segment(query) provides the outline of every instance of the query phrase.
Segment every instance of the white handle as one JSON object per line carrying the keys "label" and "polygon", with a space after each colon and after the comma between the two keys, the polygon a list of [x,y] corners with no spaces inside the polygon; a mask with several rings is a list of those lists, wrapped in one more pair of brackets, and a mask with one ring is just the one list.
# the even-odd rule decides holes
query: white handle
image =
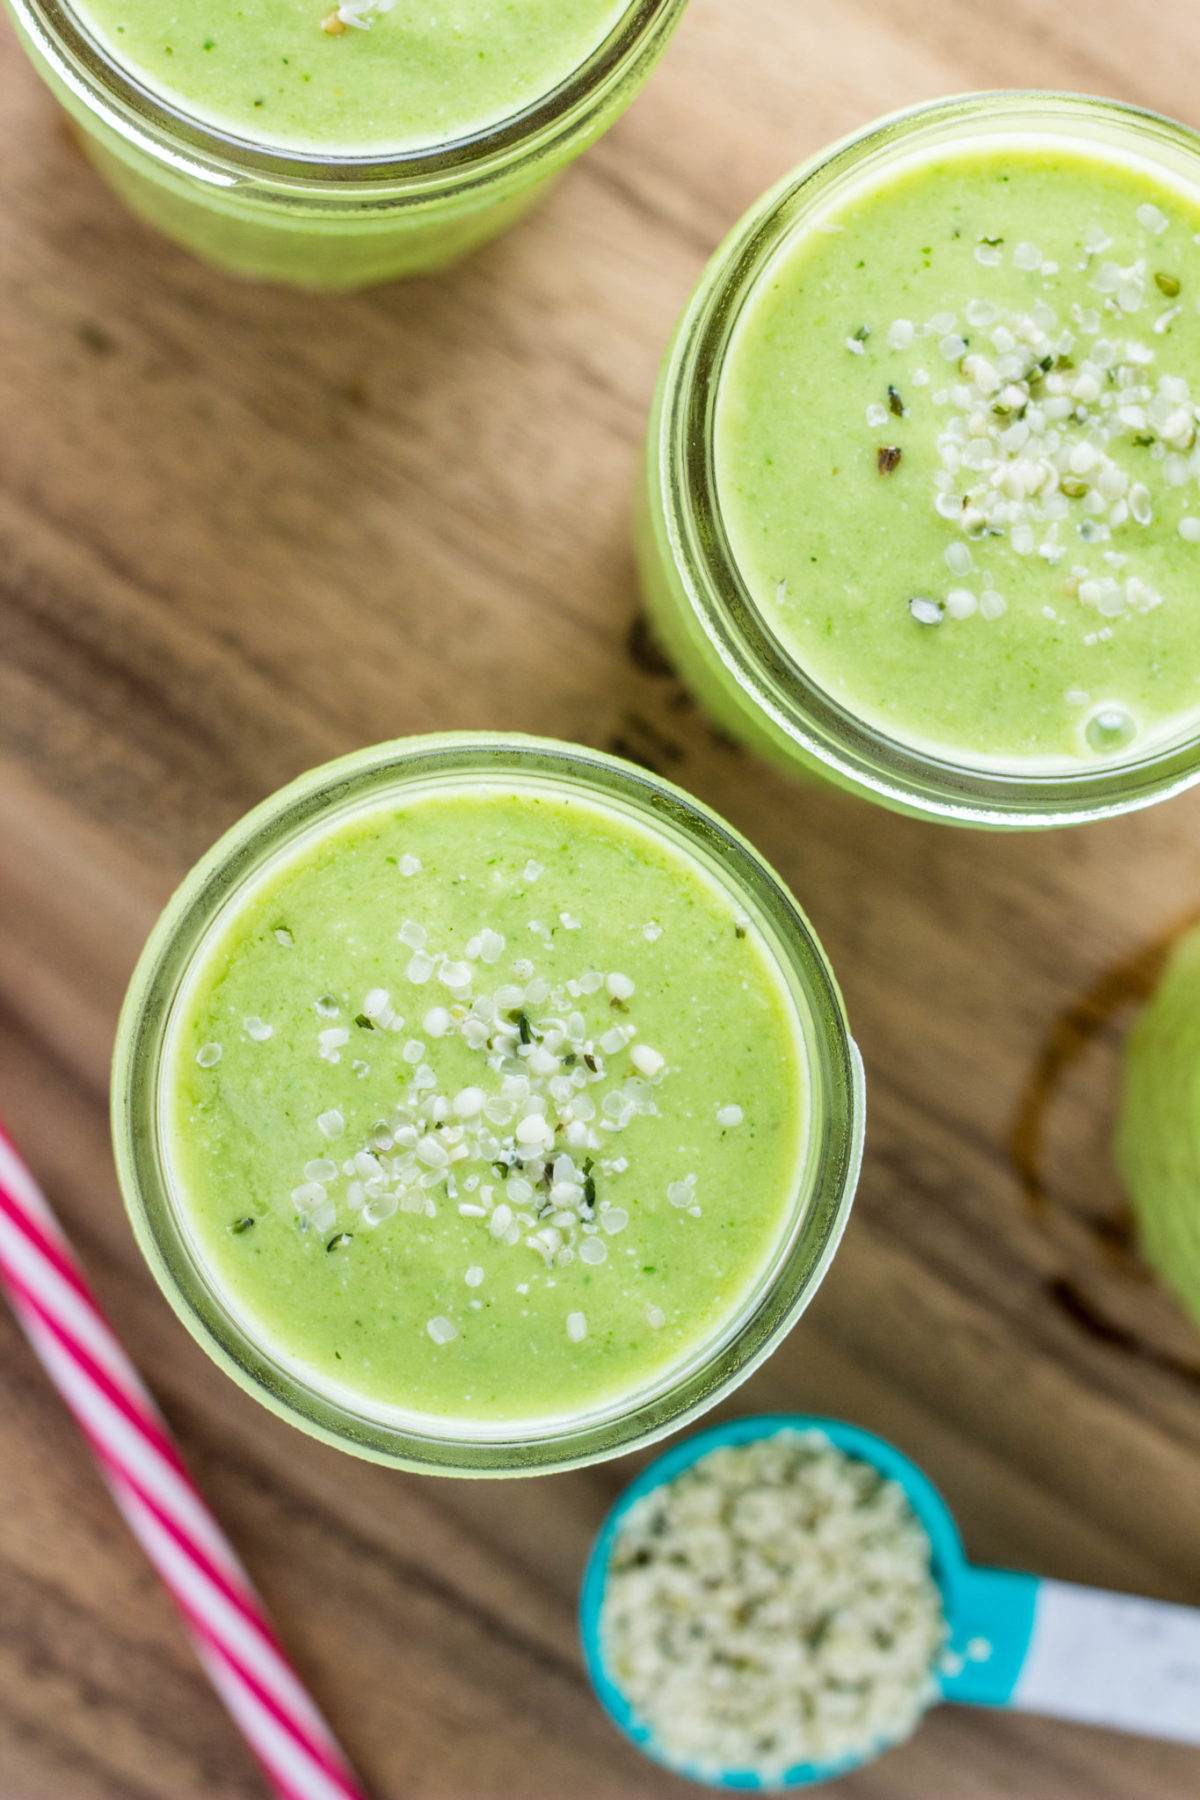
{"label": "white handle", "polygon": [[1046,1580],[1039,1584],[1031,1640],[1009,1704],[1023,1710],[1200,1745],[1200,1610]]}

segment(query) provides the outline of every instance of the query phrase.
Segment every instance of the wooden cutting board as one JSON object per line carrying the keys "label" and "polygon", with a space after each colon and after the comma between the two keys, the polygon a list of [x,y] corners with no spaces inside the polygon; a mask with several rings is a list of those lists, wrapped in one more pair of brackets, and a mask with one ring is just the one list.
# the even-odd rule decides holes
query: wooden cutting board
{"label": "wooden cutting board", "polygon": [[[193,858],[244,809],[311,763],[389,735],[447,727],[514,728],[582,739],[659,767],[737,823],[791,880],[834,959],[868,1066],[873,1120],[858,1209],[836,1267],[805,1321],[736,1404],[844,1413],[899,1440],[945,1487],[976,1558],[1200,1603],[1200,1338],[1138,1265],[1107,1153],[1120,1036],[1164,939],[1200,905],[1200,793],[1137,818],[1049,838],[974,836],[913,823],[790,783],[716,737],[637,633],[628,508],[656,362],[706,254],[759,190],[822,143],[886,110],[953,90],[1022,84],[1094,90],[1199,121],[1200,11],[1186,0],[1007,0],[695,0],[665,64],[633,111],[518,232],[451,276],[332,301],[239,285],[208,272],[128,218],[82,163],[6,30],[0,48],[0,1108],[37,1169],[309,1678],[380,1800],[640,1800],[691,1792],[623,1747],[590,1700],[574,1642],[574,1593],[590,1536],[631,1465],[519,1485],[427,1483],[342,1459],[265,1415],[211,1367],[160,1299],[124,1225],[110,1163],[105,1117],[106,1063],[121,991],[155,911]],[[31,1356],[0,1308],[0,1791],[6,1800],[248,1800],[263,1788]],[[884,1764],[843,1784],[847,1800],[1186,1800],[1200,1781],[1197,1753],[1046,1722],[945,1711]]]}

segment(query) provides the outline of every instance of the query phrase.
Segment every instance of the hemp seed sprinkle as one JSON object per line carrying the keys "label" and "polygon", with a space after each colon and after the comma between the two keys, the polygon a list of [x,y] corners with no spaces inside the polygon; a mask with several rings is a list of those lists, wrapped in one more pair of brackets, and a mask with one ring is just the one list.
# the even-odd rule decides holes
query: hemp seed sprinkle
{"label": "hemp seed sprinkle", "polygon": [[[1024,310],[1006,309],[980,294],[963,309],[972,342],[957,331],[957,315],[943,311],[921,324],[897,318],[886,331],[888,349],[902,353],[924,338],[937,342],[945,359],[957,363],[956,378],[921,400],[946,416],[938,429],[931,498],[935,512],[957,531],[944,553],[949,574],[961,581],[974,569],[973,548],[989,538],[1007,538],[1017,556],[1038,556],[1053,568],[1068,553],[1070,538],[1098,549],[1132,527],[1148,528],[1160,510],[1158,491],[1200,486],[1200,399],[1185,377],[1156,369],[1152,343],[1128,334],[1128,320],[1156,289],[1171,299],[1182,287],[1178,277],[1162,270],[1151,279],[1144,258],[1125,265],[1104,256],[1113,240],[1094,226],[1084,236],[1085,264],[1098,306],[1071,305],[1068,325],[1046,298],[1038,297]],[[1081,569],[1071,590],[1081,604],[1112,620],[1147,613],[1163,603],[1164,595],[1143,575],[1116,572],[1127,559],[1122,552],[1103,550],[1106,570]],[[1003,596],[957,588],[953,605],[936,595],[908,602],[915,620],[935,625],[942,617],[996,619],[1007,609]],[[1037,246],[1022,241],[1011,251],[1014,266],[1045,277],[1050,266]],[[1139,207],[1138,224],[1157,236],[1170,224],[1159,208]],[[1126,449],[1148,452],[1144,479],[1135,479],[1126,467]],[[986,268],[1001,256],[1001,240],[983,239],[975,253]],[[1163,337],[1180,310],[1172,306],[1151,322],[1151,336]],[[1200,542],[1189,515],[1177,527],[1184,542]],[[877,452],[881,471],[892,467],[890,450]],[[879,413],[871,408],[867,425],[873,429]]]}
{"label": "hemp seed sprinkle", "polygon": [[899,1484],[840,1450],[821,1431],[792,1429],[747,1444],[718,1448],[634,1503],[621,1520],[609,1563],[599,1623],[607,1670],[666,1759],[705,1780],[736,1768],[772,1786],[795,1764],[860,1756],[908,1738],[940,1693],[938,1675],[949,1636],[942,1597],[932,1574],[932,1543]]}
{"label": "hemp seed sprinkle", "polygon": [[[406,1216],[435,1220],[446,1203],[492,1252],[536,1257],[547,1277],[577,1261],[598,1272],[610,1261],[609,1244],[629,1228],[632,1216],[603,1190],[631,1167],[628,1157],[611,1155],[612,1139],[641,1117],[658,1115],[657,1090],[672,1075],[663,1052],[641,1039],[634,1007],[638,984],[624,971],[589,968],[556,983],[543,978],[529,958],[511,959],[509,976],[487,973],[506,949],[502,934],[486,929],[468,941],[463,959],[441,953],[426,927],[409,918],[399,928],[399,967],[390,982],[340,1002],[380,1020],[394,1013],[406,979],[418,991],[435,971],[449,998],[420,1012],[423,1035],[399,1042],[391,1052],[403,1085],[385,1116],[353,1128],[339,1107],[318,1114],[315,1125],[325,1140],[346,1137],[350,1146],[341,1163],[312,1152],[289,1196],[300,1232],[368,1231]],[[481,1079],[441,1091],[428,1044],[457,1041],[480,1061]],[[700,1216],[695,1173],[669,1185],[668,1200],[684,1220]],[[321,1056],[336,1061],[351,1032],[339,1023],[318,1033]],[[439,1348],[467,1328],[440,1314],[425,1327]],[[485,1280],[486,1264],[468,1260],[464,1282],[473,1289]],[[610,1006],[626,1016],[614,1022]]]}
{"label": "hemp seed sprinkle", "polygon": [[351,27],[361,30],[369,30],[376,17],[392,12],[397,0],[342,0],[334,15],[344,27]]}

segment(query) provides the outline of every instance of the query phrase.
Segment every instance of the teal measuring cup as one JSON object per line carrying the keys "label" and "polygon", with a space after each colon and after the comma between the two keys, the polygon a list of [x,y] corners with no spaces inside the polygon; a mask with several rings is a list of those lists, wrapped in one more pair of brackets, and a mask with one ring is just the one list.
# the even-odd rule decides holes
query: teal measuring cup
{"label": "teal measuring cup", "polygon": [[938,1677],[944,1702],[1022,1710],[1200,1745],[1200,1610],[970,1564],[952,1514],[937,1489],[911,1460],[887,1441],[850,1423],[811,1415],[767,1415],[720,1424],[677,1445],[653,1463],[626,1489],[607,1517],[591,1553],[581,1593],[580,1624],[586,1666],[599,1700],[618,1728],[650,1758],[711,1787],[747,1791],[800,1788],[836,1778],[870,1761],[889,1746],[879,1745],[835,1762],[799,1764],[769,1784],[751,1771],[729,1769],[715,1776],[678,1762],[662,1753],[605,1666],[599,1620],[613,1547],[622,1519],[635,1502],[717,1448],[747,1444],[785,1430],[819,1430],[838,1448],[900,1483],[931,1542],[933,1572],[944,1600],[949,1636]]}

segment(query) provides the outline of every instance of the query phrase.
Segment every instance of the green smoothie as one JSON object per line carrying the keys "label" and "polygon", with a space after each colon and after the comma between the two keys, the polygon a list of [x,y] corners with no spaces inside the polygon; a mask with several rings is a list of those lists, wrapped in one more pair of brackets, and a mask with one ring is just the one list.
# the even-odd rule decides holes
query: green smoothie
{"label": "green smoothie", "polygon": [[720,374],[714,456],[719,505],[733,557],[766,627],[806,676],[849,713],[888,737],[958,763],[1016,771],[1064,769],[1138,755],[1196,731],[1200,718],[1200,240],[1200,200],[1133,159],[1052,139],[964,143],[892,165],[817,214],[765,269],[744,305]]}
{"label": "green smoothie", "polygon": [[651,1388],[718,1336],[743,1306],[794,1224],[811,1126],[805,1059],[794,1007],[765,940],[729,894],[671,843],[597,803],[508,781],[428,791],[313,832],[253,885],[198,957],[177,1002],[166,1048],[164,1141],[193,1252],[245,1330],[333,1398],[456,1426],[574,1418]]}
{"label": "green smoothie", "polygon": [[1135,1206],[1143,1251],[1161,1276],[1200,1323],[1200,930],[1192,930],[1176,947],[1157,991],[1133,1029],[1126,1048],[1123,1097],[1116,1145],[1119,1167]]}
{"label": "green smoothie", "polygon": [[515,222],[542,195],[556,174],[614,121],[649,74],[687,0],[439,0],[436,5],[384,0],[206,0],[184,10],[154,0],[5,0],[32,60],[79,127],[84,147],[122,197],[149,222],[207,260],[235,273],[321,289],[346,289],[445,267]]}
{"label": "green smoothie", "polygon": [[430,147],[469,136],[521,112],[563,83],[615,28],[627,9],[626,0],[438,0],[435,6],[398,0],[278,0],[204,0],[181,13],[161,0],[75,0],[80,19],[113,58],[156,95],[189,115],[254,144],[330,157],[385,155]]}

